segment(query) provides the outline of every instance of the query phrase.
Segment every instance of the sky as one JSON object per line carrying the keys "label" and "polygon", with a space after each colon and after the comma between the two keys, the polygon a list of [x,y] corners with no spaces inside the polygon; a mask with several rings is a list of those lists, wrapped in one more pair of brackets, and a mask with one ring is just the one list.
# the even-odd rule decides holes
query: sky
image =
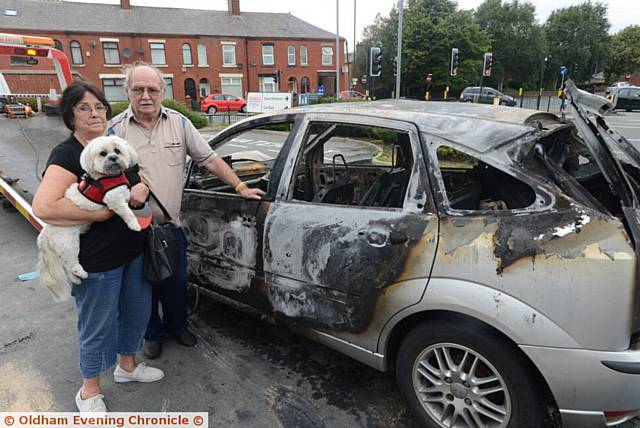
{"label": "sky", "polygon": [[[240,11],[290,13],[306,21],[319,27],[332,32],[336,32],[336,1],[330,0],[240,0]],[[351,52],[353,46],[354,34],[354,2],[356,6],[356,40],[361,40],[363,28],[372,23],[377,13],[387,16],[394,4],[398,4],[398,0],[338,0],[339,5],[340,35],[346,38]],[[611,24],[610,32],[614,33],[629,25],[640,25],[640,0],[598,0],[608,6],[608,17]],[[154,6],[201,9],[227,10],[227,0],[130,0],[131,6]],[[544,22],[552,10],[582,3],[587,0],[530,0],[536,7],[537,18],[539,22]],[[457,0],[460,9],[473,9],[483,2],[481,0]],[[119,4],[119,0],[65,0],[99,3]]]}

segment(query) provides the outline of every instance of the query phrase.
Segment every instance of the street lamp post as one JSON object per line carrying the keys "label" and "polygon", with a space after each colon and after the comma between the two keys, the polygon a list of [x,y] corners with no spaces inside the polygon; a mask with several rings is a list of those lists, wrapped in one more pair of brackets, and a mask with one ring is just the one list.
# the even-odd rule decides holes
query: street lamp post
{"label": "street lamp post", "polygon": [[401,66],[402,56],[402,44],[403,22],[403,18],[404,0],[399,0],[399,19],[398,23],[397,48],[396,74],[395,96],[396,100],[400,98]]}
{"label": "street lamp post", "polygon": [[546,57],[544,57],[544,58],[541,65],[540,75],[540,79],[539,92],[537,100],[537,110],[541,109],[540,108],[541,96],[543,91],[543,87],[544,71],[546,67],[546,64],[550,56]]}
{"label": "street lamp post", "polygon": [[336,54],[335,58],[336,62],[336,86],[335,84],[336,92],[336,100],[339,100],[340,96],[340,54],[339,31],[339,0],[336,0]]}

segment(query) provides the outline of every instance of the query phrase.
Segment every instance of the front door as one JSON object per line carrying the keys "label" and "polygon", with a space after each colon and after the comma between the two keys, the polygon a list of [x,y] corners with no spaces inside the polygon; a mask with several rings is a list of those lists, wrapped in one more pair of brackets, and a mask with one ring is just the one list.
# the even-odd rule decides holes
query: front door
{"label": "front door", "polygon": [[[262,257],[262,240],[265,214],[271,206],[267,196],[262,200],[247,200],[237,195],[233,188],[204,168],[192,164],[186,182],[181,213],[181,222],[189,242],[188,255],[188,273],[191,281],[216,293],[264,311],[268,310],[261,292],[263,288]],[[273,178],[272,169],[290,133],[291,118],[284,118],[275,125],[267,124],[263,121],[253,126],[249,123],[244,130],[234,134],[222,134],[213,141],[215,152],[231,165],[234,171],[247,186],[260,188],[270,194],[269,178]]]}
{"label": "front door", "polygon": [[275,315],[296,322],[333,331],[363,332],[370,324],[382,296],[393,286],[395,292],[402,294],[404,285],[418,283],[418,293],[405,301],[404,306],[416,303],[427,284],[429,271],[435,255],[438,221],[430,202],[424,160],[421,153],[418,134],[412,124],[376,118],[352,119],[347,123],[344,116],[324,115],[307,115],[304,138],[296,139],[298,158],[283,175],[276,200],[266,215],[264,237],[264,269],[269,302]]}

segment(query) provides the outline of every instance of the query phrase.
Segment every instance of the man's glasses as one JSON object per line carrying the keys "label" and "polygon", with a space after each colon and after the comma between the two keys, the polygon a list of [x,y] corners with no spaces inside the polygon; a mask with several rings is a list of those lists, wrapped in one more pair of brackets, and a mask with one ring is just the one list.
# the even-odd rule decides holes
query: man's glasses
{"label": "man's glasses", "polygon": [[92,106],[88,104],[80,104],[75,107],[76,111],[82,114],[90,114],[94,109],[97,114],[104,114],[107,112],[107,108],[105,105],[101,104],[96,104]]}
{"label": "man's glasses", "polygon": [[154,97],[158,96],[161,92],[161,90],[156,88],[150,87],[132,87],[134,88],[130,88],[131,92],[136,96],[139,97],[143,95],[145,91],[150,95],[148,96]]}

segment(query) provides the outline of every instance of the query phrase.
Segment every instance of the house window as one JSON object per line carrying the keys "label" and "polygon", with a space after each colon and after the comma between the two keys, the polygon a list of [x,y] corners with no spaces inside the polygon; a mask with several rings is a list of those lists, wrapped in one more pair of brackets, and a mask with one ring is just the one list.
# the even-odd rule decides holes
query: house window
{"label": "house window", "polygon": [[61,41],[56,39],[54,39],[55,50],[56,49],[60,51],[63,51],[63,45]]}
{"label": "house window", "polygon": [[242,81],[241,77],[221,77],[221,91],[225,94],[233,95],[241,98],[243,96],[242,91]]}
{"label": "house window", "polygon": [[123,101],[127,99],[124,89],[124,79],[120,78],[118,79],[102,79],[105,97],[106,97],[107,101]]}
{"label": "house window", "polygon": [[209,65],[208,64],[207,59],[207,55],[206,46],[202,44],[198,44],[197,47],[198,61],[198,65],[203,66]]}
{"label": "house window", "polygon": [[274,46],[272,45],[263,45],[262,48],[262,53],[263,65],[273,65],[275,64],[274,59]]}
{"label": "house window", "polygon": [[296,54],[295,47],[290,45],[289,47],[288,45],[288,65],[296,65]]}
{"label": "house window", "polygon": [[297,94],[298,90],[297,84],[297,80],[295,77],[291,77],[288,81],[288,92],[292,93],[293,94]]}
{"label": "house window", "polygon": [[332,65],[333,63],[333,47],[328,46],[324,46],[323,48],[322,46],[322,65]]}
{"label": "house window", "polygon": [[223,53],[223,66],[235,66],[236,64],[235,45],[231,44],[224,44],[222,45]]}
{"label": "house window", "polygon": [[120,60],[118,42],[102,42],[102,46],[104,55],[104,64],[120,64]]}
{"label": "house window", "polygon": [[184,43],[182,46],[183,62],[184,65],[191,65],[193,64],[192,57],[191,47],[188,43]]}
{"label": "house window", "polygon": [[266,92],[270,93],[273,92],[277,92],[277,90],[276,81],[274,77],[270,76],[268,77],[260,77],[259,79],[260,87],[260,91],[262,92]]}
{"label": "house window", "polygon": [[159,65],[166,65],[165,43],[154,42],[149,44],[151,53],[151,60],[152,64]]}
{"label": "house window", "polygon": [[199,84],[199,94],[201,97],[205,97],[211,93],[210,84],[209,80],[205,78],[201,78]]}
{"label": "house window", "polygon": [[70,42],[70,46],[72,63],[76,65],[84,64],[83,63],[83,57],[80,42],[74,40]]}
{"label": "house window", "polygon": [[304,76],[301,80],[301,93],[306,93],[310,92],[310,79],[306,76]]}
{"label": "house window", "polygon": [[308,50],[306,46],[301,46],[300,49],[300,61],[301,65],[308,65]]}
{"label": "house window", "polygon": [[164,99],[173,99],[173,91],[172,78],[163,77],[163,78],[165,85],[165,90]]}

